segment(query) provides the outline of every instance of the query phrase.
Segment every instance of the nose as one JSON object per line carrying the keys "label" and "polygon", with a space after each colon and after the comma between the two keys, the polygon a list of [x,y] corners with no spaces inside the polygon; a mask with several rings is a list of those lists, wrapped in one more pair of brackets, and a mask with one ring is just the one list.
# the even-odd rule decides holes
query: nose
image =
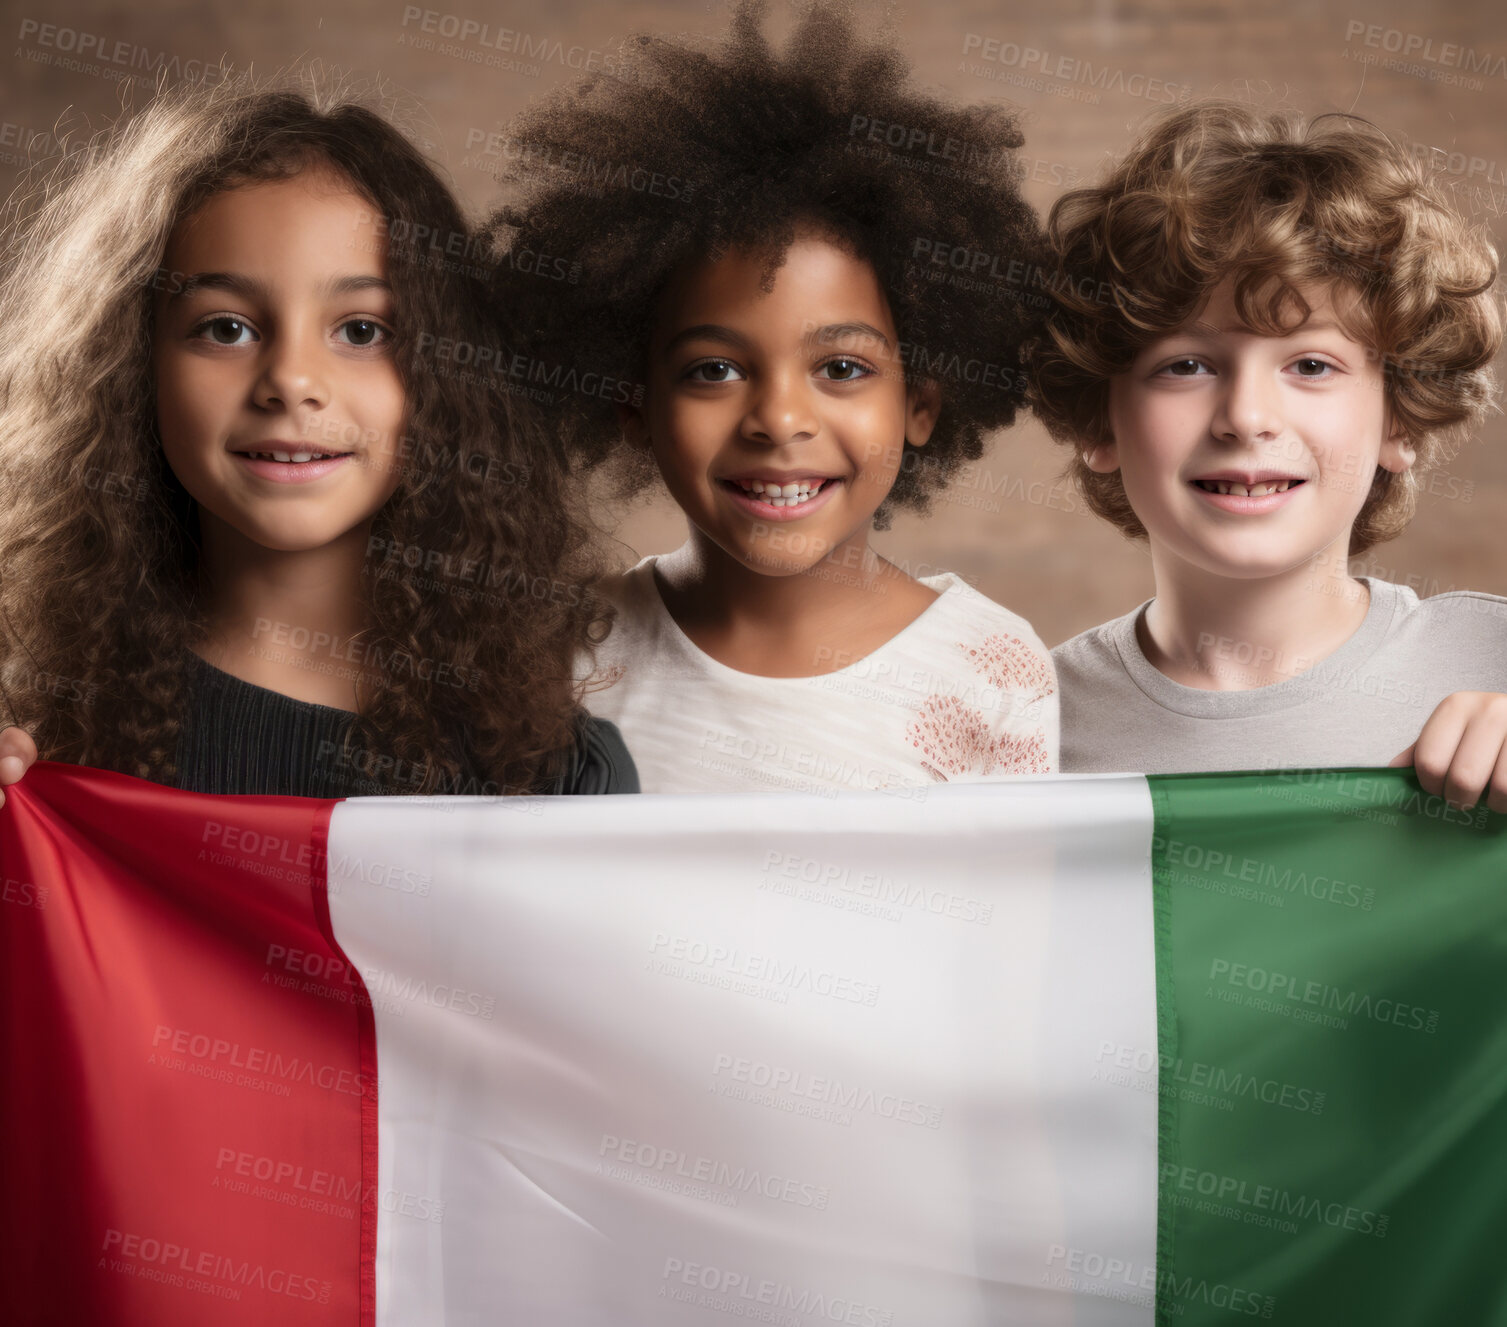
{"label": "nose", "polygon": [[745,439],[769,446],[776,446],[808,441],[818,434],[821,424],[815,408],[812,390],[803,369],[775,372],[756,382],[739,432]]}
{"label": "nose", "polygon": [[266,410],[281,409],[293,411],[304,405],[317,410],[328,405],[329,391],[320,352],[313,333],[297,331],[268,336],[264,342],[260,370],[252,392],[255,404]]}
{"label": "nose", "polygon": [[1270,372],[1257,368],[1247,369],[1232,365],[1223,376],[1217,410],[1211,426],[1215,436],[1232,443],[1276,439],[1284,429],[1280,386]]}

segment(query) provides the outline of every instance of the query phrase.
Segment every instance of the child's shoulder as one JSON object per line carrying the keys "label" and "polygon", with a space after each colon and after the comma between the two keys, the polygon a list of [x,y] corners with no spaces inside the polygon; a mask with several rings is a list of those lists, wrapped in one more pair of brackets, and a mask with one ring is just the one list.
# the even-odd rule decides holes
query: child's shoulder
{"label": "child's shoulder", "polygon": [[1448,653],[1480,648],[1507,659],[1504,637],[1507,633],[1507,598],[1482,592],[1465,590],[1446,590],[1420,597],[1410,586],[1369,578],[1372,595],[1388,595],[1393,601],[1393,628],[1395,632],[1416,638],[1420,648],[1433,652]]}
{"label": "child's shoulder", "polygon": [[1144,603],[1127,613],[1088,629],[1054,647],[1051,651],[1051,657],[1059,675],[1102,676],[1107,672],[1125,672],[1123,642],[1135,640],[1135,622],[1145,607]]}
{"label": "child's shoulder", "polygon": [[1479,591],[1461,590],[1446,590],[1420,597],[1407,586],[1391,585],[1392,589],[1403,595],[1409,611],[1418,612],[1430,618],[1464,619],[1473,621],[1484,617],[1495,621],[1499,627],[1507,624],[1507,598]]}
{"label": "child's shoulder", "polygon": [[654,556],[647,556],[631,567],[604,577],[597,581],[595,588],[618,611],[638,609],[656,593],[653,583]]}
{"label": "child's shoulder", "polygon": [[1036,697],[1055,693],[1055,682],[1050,653],[1027,619],[985,595],[953,572],[918,579],[939,594],[935,602],[900,639],[908,645],[907,653],[940,684],[943,679],[967,679],[972,687],[986,685],[1004,692],[1027,692]]}
{"label": "child's shoulder", "polygon": [[1021,641],[1042,655],[1048,653],[1038,634],[1024,617],[984,594],[957,573],[946,572],[917,578],[920,583],[937,592],[938,597],[924,616],[936,630],[957,635],[966,640],[981,640],[1000,635],[1007,635]]}
{"label": "child's shoulder", "polygon": [[640,653],[663,644],[662,637],[670,620],[654,580],[654,556],[647,556],[631,567],[598,580],[593,587],[612,609],[612,621],[606,639],[597,649],[598,658],[605,653],[616,655],[625,652]]}

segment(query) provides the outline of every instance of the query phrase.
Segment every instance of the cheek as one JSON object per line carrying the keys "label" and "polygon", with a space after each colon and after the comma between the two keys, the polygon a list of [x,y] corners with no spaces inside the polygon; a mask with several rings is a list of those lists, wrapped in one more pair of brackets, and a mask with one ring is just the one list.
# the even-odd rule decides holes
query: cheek
{"label": "cheek", "polygon": [[695,399],[669,392],[656,394],[650,399],[647,416],[652,448],[661,464],[673,467],[699,462],[716,450],[741,417],[741,407],[731,394],[718,398]]}
{"label": "cheek", "polygon": [[863,472],[879,474],[897,470],[905,443],[908,418],[903,389],[897,387],[892,391],[876,392],[859,399],[832,401],[825,412],[826,421],[856,466]]}
{"label": "cheek", "polygon": [[1118,459],[1125,482],[1131,486],[1143,478],[1153,483],[1158,476],[1175,481],[1182,466],[1192,451],[1207,435],[1209,426],[1209,407],[1195,392],[1149,393],[1125,402],[1118,409],[1112,404],[1109,416],[1111,431],[1118,444]]}
{"label": "cheek", "polygon": [[163,359],[154,364],[154,381],[158,424],[164,450],[175,469],[195,456],[215,426],[219,401],[223,390],[216,385],[214,373],[205,371],[212,366],[188,364],[176,359]]}
{"label": "cheek", "polygon": [[355,420],[377,449],[393,451],[407,426],[409,410],[405,388],[395,365],[388,364],[386,373],[371,376],[354,384],[352,396],[357,413]]}

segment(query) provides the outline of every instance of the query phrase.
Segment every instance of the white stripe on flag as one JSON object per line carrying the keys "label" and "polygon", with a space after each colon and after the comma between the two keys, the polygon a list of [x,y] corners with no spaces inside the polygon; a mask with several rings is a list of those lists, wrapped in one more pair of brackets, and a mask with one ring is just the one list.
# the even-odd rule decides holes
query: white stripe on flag
{"label": "white stripe on flag", "polygon": [[734,1318],[799,1325],[1150,1324],[1157,1207],[1157,1095],[1116,1082],[1113,1061],[1157,1048],[1150,868],[1151,804],[1144,779],[1116,775],[937,787],[914,801],[876,793],[835,796],[348,800],[333,811],[328,854],[335,935],[366,980],[375,1004],[379,1090],[378,1327],[411,1323],[724,1324]]}

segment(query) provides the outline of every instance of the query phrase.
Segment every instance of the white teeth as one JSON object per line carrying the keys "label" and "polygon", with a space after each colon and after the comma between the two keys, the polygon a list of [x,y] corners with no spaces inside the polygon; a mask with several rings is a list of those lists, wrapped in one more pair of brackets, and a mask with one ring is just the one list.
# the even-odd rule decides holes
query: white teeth
{"label": "white teeth", "polygon": [[272,456],[274,460],[282,462],[290,462],[292,458],[290,453],[277,451],[273,451]]}
{"label": "white teeth", "polygon": [[1202,481],[1206,484],[1211,484],[1214,491],[1220,494],[1247,497],[1262,497],[1287,491],[1291,486],[1293,481],[1289,480],[1261,481],[1252,486],[1230,481]]}
{"label": "white teeth", "polygon": [[770,505],[780,507],[800,505],[815,496],[821,489],[826,480],[806,481],[793,481],[784,485],[755,479],[736,481],[745,491],[759,496]]}
{"label": "white teeth", "polygon": [[278,451],[270,452],[256,452],[244,453],[252,459],[268,460],[286,463],[300,463],[331,458],[336,454],[329,454],[302,452],[290,453]]}
{"label": "white teeth", "polygon": [[292,453],[291,460],[296,463],[306,462],[311,459],[312,454],[305,452]]}

